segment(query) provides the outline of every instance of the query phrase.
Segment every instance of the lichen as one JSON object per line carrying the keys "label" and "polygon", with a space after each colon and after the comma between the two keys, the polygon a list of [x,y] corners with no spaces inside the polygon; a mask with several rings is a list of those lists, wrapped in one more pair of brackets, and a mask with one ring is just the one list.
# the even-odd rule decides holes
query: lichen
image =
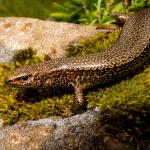
{"label": "lichen", "polygon": [[[150,122],[148,118],[150,117],[150,67],[147,63],[143,69],[134,75],[126,77],[121,80],[107,84],[88,90],[85,98],[88,103],[88,108],[98,107],[101,111],[100,118],[102,124],[105,132],[106,142],[111,136],[115,136],[125,141],[130,141],[137,140],[142,137],[149,135],[150,131]],[[13,124],[20,120],[33,120],[41,118],[45,118],[54,115],[67,115],[71,114],[70,108],[72,107],[74,98],[72,93],[63,92],[65,94],[56,93],[58,94],[50,94],[47,90],[43,95],[43,92],[36,90],[15,89],[4,84],[4,80],[8,75],[15,67],[14,66],[4,65],[0,65],[0,118],[4,119],[4,124]],[[117,32],[106,34],[97,34],[94,38],[90,38],[87,40],[82,40],[75,46],[71,45],[67,48],[68,56],[83,55],[87,53],[94,53],[105,49],[110,47],[114,44],[118,37],[119,33]],[[29,63],[41,61],[41,59],[35,57],[35,53],[29,52],[33,54],[28,58],[23,60]],[[23,66],[22,57],[18,57],[22,60],[17,62],[16,66]]]}

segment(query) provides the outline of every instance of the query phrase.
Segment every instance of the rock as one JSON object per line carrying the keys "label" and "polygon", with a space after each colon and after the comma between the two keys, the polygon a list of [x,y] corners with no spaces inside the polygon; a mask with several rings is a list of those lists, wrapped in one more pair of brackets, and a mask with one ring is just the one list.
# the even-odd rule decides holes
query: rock
{"label": "rock", "polygon": [[101,126],[99,120],[99,112],[94,110],[90,110],[82,114],[79,114],[71,117],[65,118],[54,118],[42,119],[35,121],[24,121],[8,127],[1,127],[0,130],[0,150],[61,150],[71,150],[75,149],[82,150],[95,150],[99,149],[100,141],[99,133]]}
{"label": "rock", "polygon": [[104,29],[98,30],[94,27],[90,26],[86,26],[69,23],[49,21],[45,20],[47,21],[37,19],[20,17],[8,17],[4,18],[0,18],[0,50],[1,48],[0,55],[0,63],[4,62],[7,63],[11,61],[16,51],[31,48],[37,51],[37,55],[40,56],[44,55],[44,54],[48,55],[52,58],[56,58],[63,57],[65,54],[64,49],[68,44],[73,43],[77,43],[80,38],[86,38],[90,37],[96,33],[99,32],[107,32],[111,29]]}
{"label": "rock", "polygon": [[4,127],[0,127],[0,150],[74,150],[72,149],[79,150],[98,150],[102,149],[107,150],[134,150],[139,148],[142,150],[149,150],[150,146],[150,141],[149,139],[141,141],[138,145],[134,143],[127,143],[119,141],[115,138],[114,138],[104,144],[103,139],[103,129],[101,125],[99,116],[100,112],[96,110],[90,110],[80,114],[70,117],[66,118],[56,117],[52,117],[45,119],[40,119],[36,121],[23,121],[11,126]]}

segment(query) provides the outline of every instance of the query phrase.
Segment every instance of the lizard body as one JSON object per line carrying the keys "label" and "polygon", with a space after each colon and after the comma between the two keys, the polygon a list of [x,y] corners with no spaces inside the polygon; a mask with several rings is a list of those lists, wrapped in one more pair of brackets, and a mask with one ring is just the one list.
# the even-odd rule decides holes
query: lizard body
{"label": "lizard body", "polygon": [[67,58],[61,58],[48,61],[37,64],[32,65],[17,69],[10,75],[6,81],[9,84],[18,87],[53,87],[55,88],[59,86],[72,86],[75,91],[75,100],[81,107],[83,103],[83,90],[98,83],[102,84],[128,73],[138,68],[149,58],[150,54],[149,50],[150,36],[150,9],[146,9],[131,16],[123,28],[120,37],[115,45],[111,48],[96,54],[88,54],[84,56],[79,57]]}

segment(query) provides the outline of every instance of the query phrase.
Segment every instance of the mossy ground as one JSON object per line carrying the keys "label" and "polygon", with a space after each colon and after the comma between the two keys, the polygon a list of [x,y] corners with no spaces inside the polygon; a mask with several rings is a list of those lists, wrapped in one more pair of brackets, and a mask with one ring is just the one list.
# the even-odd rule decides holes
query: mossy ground
{"label": "mossy ground", "polygon": [[[86,91],[86,99],[88,103],[88,108],[100,107],[101,113],[100,118],[106,134],[111,135],[105,137],[116,136],[121,139],[131,141],[150,134],[150,123],[149,119],[150,115],[150,67],[147,63],[143,69],[134,75],[126,77],[119,81],[100,86]],[[68,115],[71,113],[69,108],[71,108],[73,103],[74,95],[69,93],[59,94],[44,94],[35,90],[16,89],[8,86],[3,83],[8,74],[16,67],[5,64],[1,64],[0,67],[0,118],[4,120],[4,124],[13,124],[20,120],[24,120],[44,118],[54,115]],[[118,32],[114,32],[109,34],[98,34],[94,38],[87,40],[83,40],[76,46],[71,46],[67,49],[68,53],[68,56],[80,55],[84,55],[86,53],[91,53],[100,51],[110,47],[114,44],[119,34]],[[15,56],[15,66],[21,66],[25,63],[26,64],[35,63],[42,60],[34,56],[35,55],[30,48],[26,56],[24,52]]]}

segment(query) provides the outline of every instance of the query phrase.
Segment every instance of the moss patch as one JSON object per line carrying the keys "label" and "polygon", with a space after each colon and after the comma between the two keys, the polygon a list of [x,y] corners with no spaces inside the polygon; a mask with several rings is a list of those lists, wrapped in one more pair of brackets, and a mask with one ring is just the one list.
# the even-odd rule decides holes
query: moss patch
{"label": "moss patch", "polygon": [[95,91],[90,92],[87,96],[88,104],[89,108],[92,108],[96,106],[100,108],[101,112],[100,119],[105,131],[106,137],[110,137],[107,140],[112,137],[116,137],[122,140],[127,141],[133,141],[137,142],[140,138],[147,137],[149,136],[150,132],[150,119],[149,121],[150,113],[150,66],[146,68],[145,67],[144,71],[138,74],[131,78],[127,78],[121,81],[120,83],[107,86],[103,88],[104,89],[99,88]]}
{"label": "moss patch", "polygon": [[109,48],[113,45],[114,45],[119,36],[119,32],[115,32],[111,33],[104,34],[100,33],[97,33],[95,36],[85,40],[80,40],[80,41],[77,45],[73,46],[75,45],[69,45],[67,49],[66,48],[67,54],[68,57],[85,55],[86,54],[94,53],[98,52],[103,51],[108,48]]}
{"label": "moss patch", "polygon": [[[150,122],[148,118],[150,117],[150,66],[146,65],[145,69],[139,73],[132,77],[127,77],[123,80],[117,83],[118,84],[111,83],[107,85],[99,87],[93,90],[89,90],[87,95],[85,97],[88,103],[88,108],[100,107],[101,112],[100,118],[101,120],[105,131],[106,139],[107,141],[111,136],[115,136],[125,141],[131,141],[136,140],[142,137],[150,134]],[[45,118],[54,115],[71,114],[70,109],[73,103],[73,94],[67,94],[65,91],[63,95],[57,96],[60,94],[51,94],[50,96],[37,91],[33,91],[31,96],[31,90],[15,89],[4,84],[4,80],[8,75],[15,67],[7,65],[0,65],[0,118],[4,119],[4,124],[13,124],[19,120],[23,120]],[[115,32],[108,34],[98,34],[93,38],[88,40],[84,40],[80,41],[78,45],[74,46],[70,46],[67,50],[68,56],[83,55],[87,53],[92,53],[100,51],[105,49],[113,45],[118,37],[119,33]],[[18,60],[23,60],[28,64],[37,62],[42,60],[36,57],[34,52],[29,58],[22,59],[23,58],[19,56],[20,59],[16,59],[17,61],[16,66],[22,66],[23,62]],[[29,51],[31,55],[31,51]]]}
{"label": "moss patch", "polygon": [[21,67],[25,65],[29,65],[35,63],[37,63],[43,60],[43,58],[40,58],[36,56],[36,51],[34,51],[30,48],[22,50],[21,50],[17,52],[13,58],[14,63],[15,67]]}

